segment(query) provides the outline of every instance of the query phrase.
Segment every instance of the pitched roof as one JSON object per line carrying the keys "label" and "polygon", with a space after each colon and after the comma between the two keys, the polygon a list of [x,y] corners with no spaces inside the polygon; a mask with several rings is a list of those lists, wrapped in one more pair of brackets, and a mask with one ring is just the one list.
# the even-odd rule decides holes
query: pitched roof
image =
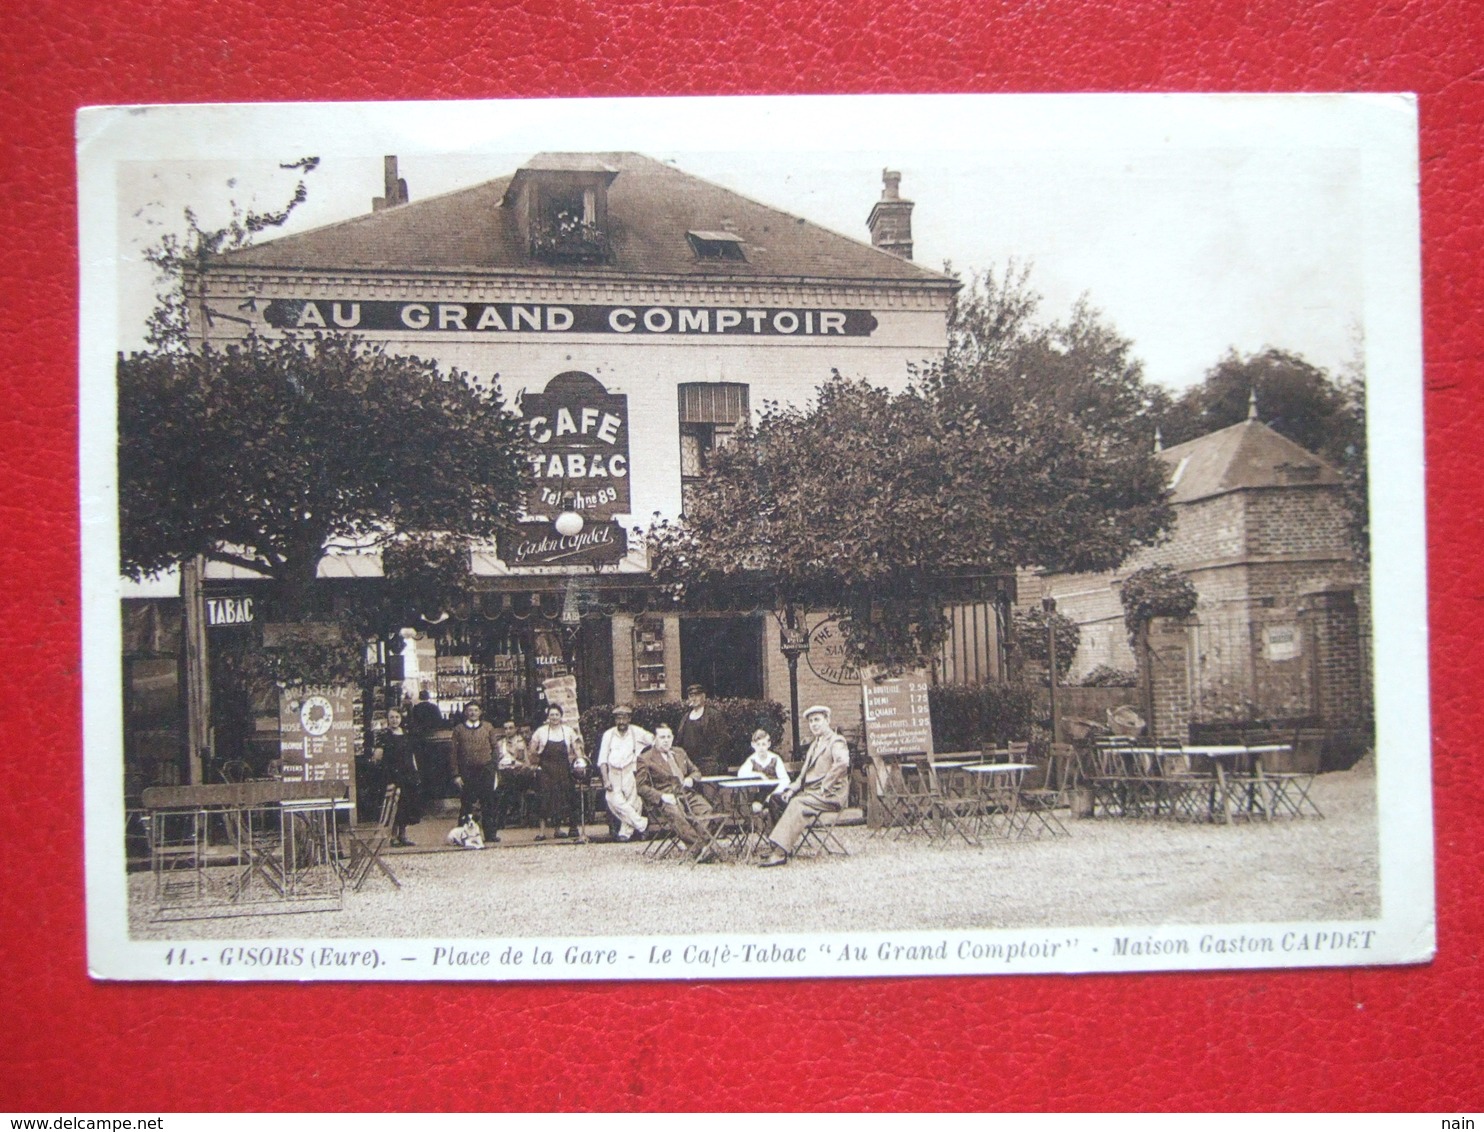
{"label": "pitched roof", "polygon": [[[612,250],[611,263],[548,263],[532,258],[519,233],[514,208],[503,203],[512,175],[225,254],[221,261],[232,266],[319,270],[422,270],[571,277],[658,276],[830,280],[956,288],[958,284],[949,277],[638,154],[623,152],[591,154],[539,154],[523,167],[527,170],[616,170],[607,195],[607,233]],[[691,231],[735,233],[744,247],[745,261],[699,259],[686,236]]]}
{"label": "pitched roof", "polygon": [[1319,457],[1255,419],[1251,419],[1164,450],[1159,454],[1171,470],[1172,503],[1184,503],[1236,490],[1301,486],[1333,486],[1342,482],[1338,473]]}

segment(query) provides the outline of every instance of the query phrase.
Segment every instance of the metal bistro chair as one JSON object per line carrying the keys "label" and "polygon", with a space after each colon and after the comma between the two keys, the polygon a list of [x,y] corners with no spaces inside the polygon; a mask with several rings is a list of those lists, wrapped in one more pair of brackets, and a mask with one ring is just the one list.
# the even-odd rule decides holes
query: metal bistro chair
{"label": "metal bistro chair", "polygon": [[1095,740],[1092,773],[1087,780],[1092,792],[1092,812],[1095,817],[1100,809],[1105,816],[1133,816],[1137,808],[1130,802],[1137,792],[1137,788],[1129,772],[1128,753],[1133,747],[1133,740],[1125,737],[1106,737]]}
{"label": "metal bistro chair", "polygon": [[1071,810],[1069,794],[1075,773],[1075,753],[1069,744],[1053,744],[1044,762],[1044,774],[1040,785],[1021,789],[1019,802],[1024,832],[1033,830],[1035,837],[1044,832],[1054,836],[1068,836],[1069,832],[1057,814],[1058,810]]}
{"label": "metal bistro chair", "polygon": [[849,856],[849,852],[837,836],[836,829],[843,810],[817,812],[810,816],[803,831],[802,838],[795,852],[795,857],[816,856]]}
{"label": "metal bistro chair", "polygon": [[[1264,766],[1264,780],[1268,788],[1270,810],[1274,815],[1299,818],[1309,816],[1323,819],[1324,815],[1309,794],[1316,776],[1311,772],[1295,770],[1267,770],[1264,763],[1265,754],[1258,752],[1255,756],[1259,766]],[[1275,735],[1270,739],[1253,737],[1252,745],[1272,743],[1289,745],[1293,753],[1297,755],[1301,747],[1324,743],[1325,734],[1321,729],[1296,729],[1292,737]]]}
{"label": "metal bistro chair", "polygon": [[887,764],[885,806],[896,822],[894,838],[898,840],[921,833],[932,838],[933,803],[936,794],[927,755],[890,760]]}
{"label": "metal bistro chair", "polygon": [[355,891],[359,891],[373,868],[377,868],[400,890],[400,882],[382,857],[395,831],[395,816],[401,788],[394,784],[386,787],[379,818],[376,824],[366,827],[352,827],[349,834],[349,859],[346,869],[346,879]]}
{"label": "metal bistro chair", "polygon": [[933,839],[951,840],[955,834],[972,847],[980,847],[979,831],[984,812],[984,802],[978,790],[955,790],[949,775],[939,775],[928,755],[912,761],[918,766],[918,777],[927,783],[929,792],[925,828]]}
{"label": "metal bistro chair", "polygon": [[[141,817],[150,851],[156,910],[181,899],[201,899],[205,886],[203,853],[206,833],[206,814],[200,810],[170,810],[163,808],[150,808]],[[145,805],[149,806],[151,790],[145,790]]]}

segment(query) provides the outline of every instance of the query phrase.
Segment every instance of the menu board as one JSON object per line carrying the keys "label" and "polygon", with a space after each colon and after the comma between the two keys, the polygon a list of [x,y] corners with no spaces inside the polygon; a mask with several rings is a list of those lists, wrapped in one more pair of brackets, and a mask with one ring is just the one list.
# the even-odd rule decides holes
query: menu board
{"label": "menu board", "polygon": [[888,674],[872,667],[862,667],[860,676],[863,699],[867,753],[874,759],[889,756],[920,754],[933,755],[933,745],[929,698],[930,679],[926,669],[917,669]]}
{"label": "menu board", "polygon": [[342,781],[350,785],[353,799],[355,783],[354,759],[357,724],[355,718],[356,688],[346,685],[308,685],[302,687],[285,689],[280,692],[280,754],[282,780],[303,782]]}

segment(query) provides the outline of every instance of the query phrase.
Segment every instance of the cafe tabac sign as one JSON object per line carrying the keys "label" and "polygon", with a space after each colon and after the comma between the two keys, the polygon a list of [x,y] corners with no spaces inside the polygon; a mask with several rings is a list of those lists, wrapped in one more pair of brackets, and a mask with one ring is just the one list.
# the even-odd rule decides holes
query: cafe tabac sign
{"label": "cafe tabac sign", "polygon": [[524,503],[527,516],[554,519],[564,512],[576,513],[586,522],[607,519],[630,511],[629,425],[627,396],[609,393],[595,377],[580,371],[567,371],[552,378],[541,393],[525,393],[520,404],[531,446],[529,458],[533,475]]}

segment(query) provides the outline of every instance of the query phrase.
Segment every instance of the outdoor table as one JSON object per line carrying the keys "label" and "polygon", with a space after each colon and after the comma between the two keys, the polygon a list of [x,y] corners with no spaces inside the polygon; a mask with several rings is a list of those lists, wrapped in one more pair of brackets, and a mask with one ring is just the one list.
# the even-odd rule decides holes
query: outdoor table
{"label": "outdoor table", "polygon": [[[1202,756],[1211,760],[1216,784],[1216,795],[1211,798],[1211,818],[1215,820],[1217,795],[1221,803],[1221,820],[1225,825],[1232,822],[1232,790],[1234,785],[1245,793],[1247,813],[1260,809],[1266,821],[1272,818],[1271,805],[1265,796],[1264,775],[1261,754],[1284,752],[1292,748],[1281,744],[1250,745],[1186,745],[1179,753]],[[1248,757],[1252,759],[1246,774],[1237,763]],[[1228,759],[1232,765],[1228,771]]]}
{"label": "outdoor table", "polygon": [[726,777],[715,782],[725,800],[725,806],[737,817],[739,833],[733,842],[733,850],[742,860],[749,861],[768,845],[768,835],[772,830],[765,811],[753,812],[750,803],[761,799],[750,795],[765,790],[770,793],[777,785],[775,780],[768,778],[748,778]]}
{"label": "outdoor table", "polygon": [[[154,830],[164,830],[184,819],[189,823],[183,837],[152,837],[152,868],[156,877],[156,918],[171,910],[202,911],[212,907],[206,874],[212,818],[219,816],[231,842],[224,858],[235,866],[222,905],[250,911],[264,898],[269,905],[307,901],[331,901],[338,910],[343,888],[337,825],[338,814],[350,811],[349,788],[345,781],[293,782],[272,780],[213,785],[147,788],[142,800]],[[172,874],[183,860],[195,873],[194,900],[167,909],[167,886],[160,881]]]}
{"label": "outdoor table", "polygon": [[972,764],[964,768],[964,773],[972,777],[976,797],[980,800],[980,816],[985,827],[1003,837],[1009,838],[1018,832],[1020,788],[1025,772],[1034,768],[1032,764],[1016,763]]}

